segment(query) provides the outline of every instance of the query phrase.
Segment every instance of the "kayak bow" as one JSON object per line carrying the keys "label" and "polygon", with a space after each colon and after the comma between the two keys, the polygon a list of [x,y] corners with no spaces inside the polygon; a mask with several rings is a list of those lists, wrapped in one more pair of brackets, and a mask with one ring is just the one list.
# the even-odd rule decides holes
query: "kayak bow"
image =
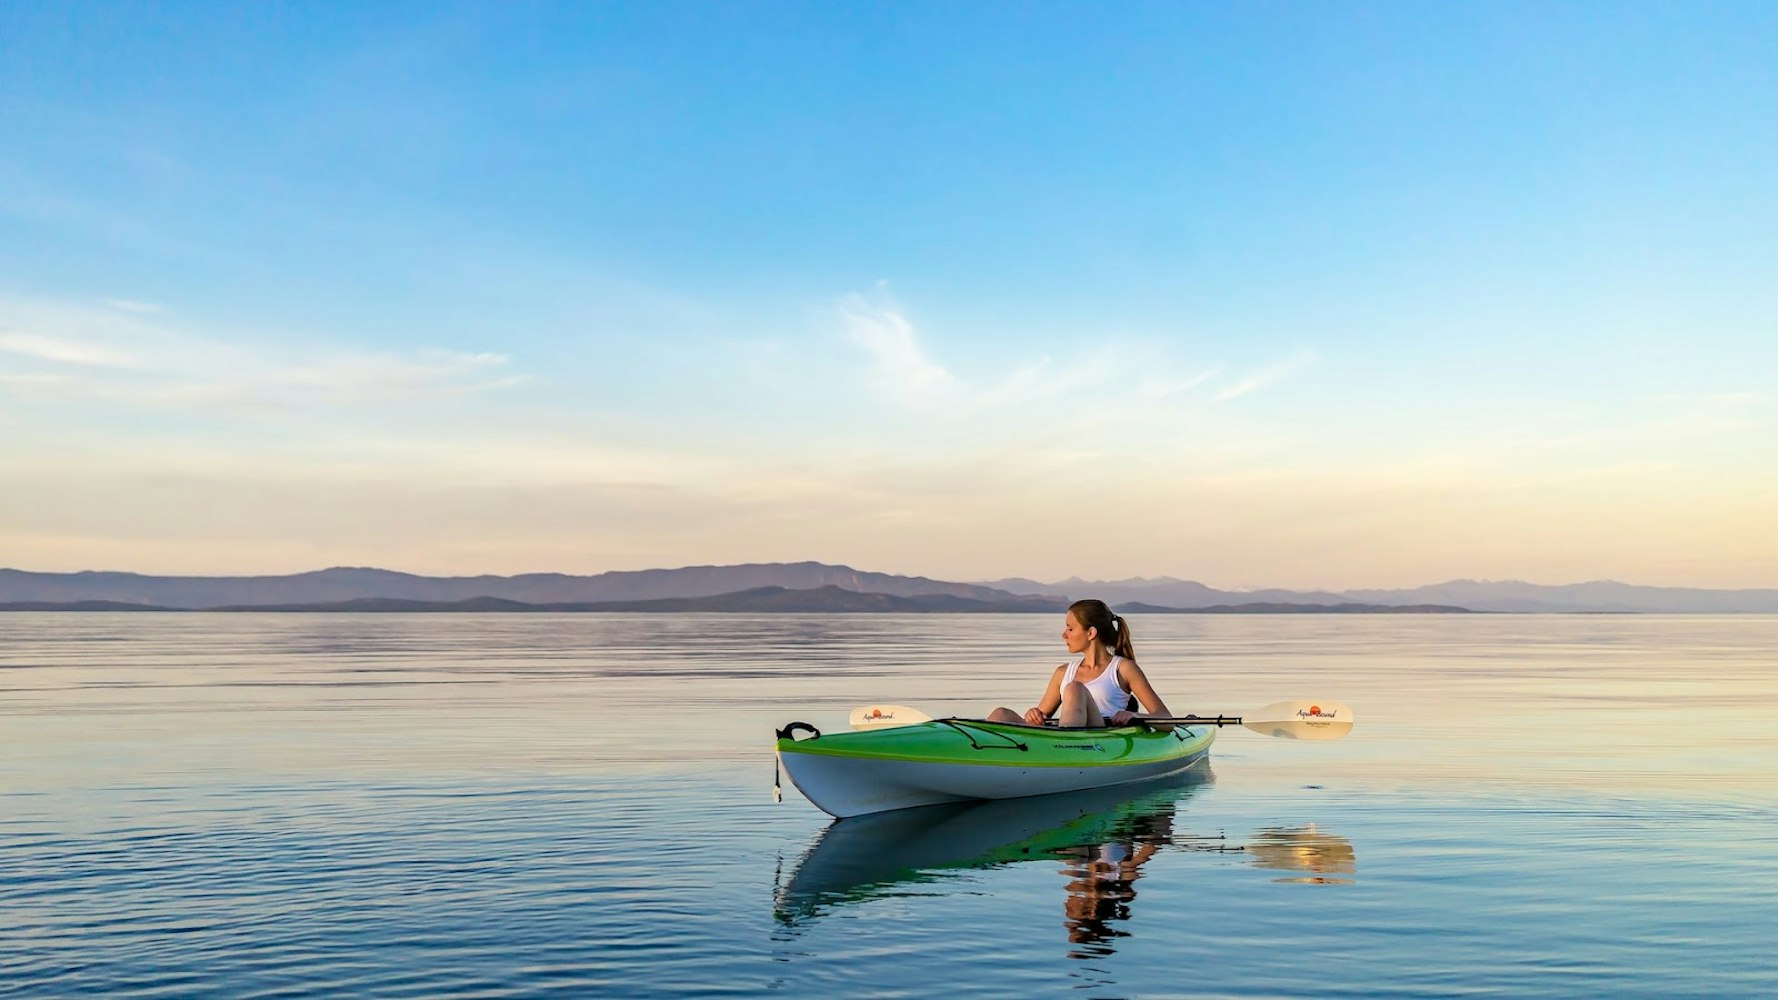
{"label": "kayak bow", "polygon": [[[817,807],[838,818],[947,802],[1015,798],[1115,785],[1178,773],[1205,759],[1215,738],[1216,726],[1179,726],[1167,732],[1139,725],[1099,729],[1070,729],[947,718],[910,725],[824,735],[805,723],[791,723],[777,733],[776,758],[795,786]],[[813,735],[796,740],[799,730]]]}

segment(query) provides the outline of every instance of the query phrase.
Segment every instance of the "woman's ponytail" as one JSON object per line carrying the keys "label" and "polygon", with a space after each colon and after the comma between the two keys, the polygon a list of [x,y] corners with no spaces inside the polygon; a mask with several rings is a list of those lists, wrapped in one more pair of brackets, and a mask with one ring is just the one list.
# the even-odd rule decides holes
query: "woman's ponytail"
{"label": "woman's ponytail", "polygon": [[1115,613],[1110,616],[1116,631],[1116,636],[1113,648],[1113,653],[1128,660],[1134,661],[1133,645],[1127,620]]}

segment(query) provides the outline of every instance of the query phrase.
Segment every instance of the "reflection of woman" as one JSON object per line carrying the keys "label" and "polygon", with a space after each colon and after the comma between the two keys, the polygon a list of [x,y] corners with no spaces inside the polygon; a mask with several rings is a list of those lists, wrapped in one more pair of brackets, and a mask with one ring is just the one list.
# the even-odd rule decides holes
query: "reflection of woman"
{"label": "reflection of woman", "polygon": [[1113,923],[1130,918],[1129,904],[1135,899],[1134,882],[1141,866],[1157,849],[1150,845],[1139,845],[1132,855],[1129,845],[1114,843],[1081,849],[1085,853],[1078,865],[1065,868],[1064,873],[1070,877],[1064,907],[1064,923],[1070,943],[1084,947],[1070,952],[1070,957],[1080,958],[1111,953],[1116,949],[1108,943],[1112,938],[1128,936],[1128,932],[1116,929]]}
{"label": "reflection of woman", "polygon": [[1063,920],[1071,943],[1084,946],[1070,952],[1072,959],[1112,954],[1116,949],[1109,943],[1112,938],[1128,936],[1129,932],[1115,928],[1114,922],[1128,919],[1142,865],[1158,852],[1160,846],[1171,841],[1173,810],[1169,809],[1135,817],[1127,824],[1122,824],[1105,843],[1075,847],[1063,852],[1074,862],[1062,870],[1068,878]]}

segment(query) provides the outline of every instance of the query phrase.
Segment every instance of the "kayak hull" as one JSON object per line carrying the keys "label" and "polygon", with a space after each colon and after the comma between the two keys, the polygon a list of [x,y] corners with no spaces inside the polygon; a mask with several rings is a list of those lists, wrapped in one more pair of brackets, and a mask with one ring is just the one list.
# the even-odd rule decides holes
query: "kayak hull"
{"label": "kayak hull", "polygon": [[1071,730],[949,719],[905,727],[798,739],[780,738],[775,749],[781,768],[797,789],[817,807],[838,818],[951,802],[1019,798],[1144,781],[1177,774],[1204,760],[1215,737],[1215,727],[1181,727],[1166,733],[1137,726],[1092,730]]}

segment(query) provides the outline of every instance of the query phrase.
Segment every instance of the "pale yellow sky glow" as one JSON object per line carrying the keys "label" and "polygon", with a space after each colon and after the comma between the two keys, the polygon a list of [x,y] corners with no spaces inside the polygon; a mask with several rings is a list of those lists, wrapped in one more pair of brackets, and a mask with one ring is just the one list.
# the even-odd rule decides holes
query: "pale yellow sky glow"
{"label": "pale yellow sky glow", "polygon": [[[1525,417],[1427,427],[1389,415],[1314,414],[1355,390],[1329,384],[1352,374],[1306,346],[1254,365],[1208,356],[1181,362],[1139,341],[1085,364],[1009,353],[1004,376],[966,379],[941,366],[899,306],[843,298],[803,357],[840,345],[839,362],[811,386],[807,359],[790,374],[763,368],[736,401],[713,401],[710,413],[603,411],[560,396],[553,375],[492,352],[419,351],[371,358],[335,344],[228,342],[168,328],[165,316],[85,307],[17,309],[0,342],[7,377],[0,548],[13,568],[231,575],[365,564],[429,574],[564,572],[809,559],[950,579],[1177,576],[1225,587],[1387,588],[1472,576],[1556,583],[1601,578],[1672,585],[1751,588],[1778,583],[1770,397],[1757,391],[1656,399],[1630,413],[1567,401]],[[790,412],[745,403],[749,392],[801,395]]]}

